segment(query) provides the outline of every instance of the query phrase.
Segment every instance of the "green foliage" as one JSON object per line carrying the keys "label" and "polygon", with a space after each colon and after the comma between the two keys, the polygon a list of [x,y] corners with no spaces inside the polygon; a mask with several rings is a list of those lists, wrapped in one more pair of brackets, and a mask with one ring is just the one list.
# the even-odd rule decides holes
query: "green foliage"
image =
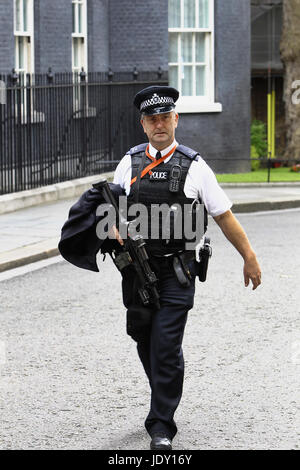
{"label": "green foliage", "polygon": [[256,171],[260,168],[260,164],[259,160],[255,160],[255,159],[262,158],[267,156],[267,133],[266,124],[261,121],[257,120],[253,120],[251,126],[251,159],[254,159],[251,162],[251,167],[252,171]]}
{"label": "green foliage", "polygon": [[255,146],[253,145],[251,145],[251,171],[257,171],[260,167],[260,161],[258,160],[259,156]]}
{"label": "green foliage", "polygon": [[267,153],[267,133],[266,124],[261,121],[257,120],[253,120],[251,127],[251,144],[255,149],[257,153],[259,158],[266,157]]}

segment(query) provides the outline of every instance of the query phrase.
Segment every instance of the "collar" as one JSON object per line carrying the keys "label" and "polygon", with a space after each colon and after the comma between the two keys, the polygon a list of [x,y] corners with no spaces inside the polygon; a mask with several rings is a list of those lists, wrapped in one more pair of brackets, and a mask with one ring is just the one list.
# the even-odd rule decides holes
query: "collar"
{"label": "collar", "polygon": [[[175,145],[178,146],[178,142],[174,139],[174,140],[171,145],[164,149],[160,151],[163,158],[168,152],[172,151],[171,150]],[[149,143],[149,154],[154,158],[155,158],[158,151],[158,150]],[[167,163],[172,157],[174,155],[170,155],[170,157],[166,158],[163,163]]]}

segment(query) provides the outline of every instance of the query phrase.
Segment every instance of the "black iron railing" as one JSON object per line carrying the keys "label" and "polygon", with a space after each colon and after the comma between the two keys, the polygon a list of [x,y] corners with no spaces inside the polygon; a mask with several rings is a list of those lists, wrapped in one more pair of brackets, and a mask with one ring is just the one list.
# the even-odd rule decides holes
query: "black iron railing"
{"label": "black iron railing", "polygon": [[50,68],[48,74],[38,75],[22,75],[14,73],[8,76],[0,76],[2,87],[0,96],[5,96],[5,104],[0,104],[0,194],[24,190],[113,170],[118,162],[129,148],[145,140],[139,121],[139,116],[133,105],[133,97],[141,89],[152,84],[167,84],[167,74],[160,69],[156,72],[140,72],[136,70],[116,73],[112,71],[87,74],[83,71],[77,75],[67,73],[54,75]]}

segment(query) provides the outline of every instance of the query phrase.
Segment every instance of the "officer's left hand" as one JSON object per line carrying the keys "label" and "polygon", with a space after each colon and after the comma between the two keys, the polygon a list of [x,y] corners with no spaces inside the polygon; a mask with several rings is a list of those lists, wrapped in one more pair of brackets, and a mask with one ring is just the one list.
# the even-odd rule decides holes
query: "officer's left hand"
{"label": "officer's left hand", "polygon": [[249,286],[250,279],[253,285],[252,290],[255,290],[261,283],[261,270],[258,262],[254,253],[250,258],[245,259],[244,266],[244,275],[245,287]]}

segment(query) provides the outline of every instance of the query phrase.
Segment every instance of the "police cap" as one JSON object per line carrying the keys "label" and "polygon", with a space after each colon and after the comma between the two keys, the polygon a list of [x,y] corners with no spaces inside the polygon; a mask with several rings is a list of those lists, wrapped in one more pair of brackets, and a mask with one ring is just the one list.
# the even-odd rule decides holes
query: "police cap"
{"label": "police cap", "polygon": [[150,86],[137,93],[134,99],[134,105],[138,108],[141,113],[148,115],[167,113],[172,111],[175,107],[175,103],[178,99],[180,93],[175,88],[167,86]]}

